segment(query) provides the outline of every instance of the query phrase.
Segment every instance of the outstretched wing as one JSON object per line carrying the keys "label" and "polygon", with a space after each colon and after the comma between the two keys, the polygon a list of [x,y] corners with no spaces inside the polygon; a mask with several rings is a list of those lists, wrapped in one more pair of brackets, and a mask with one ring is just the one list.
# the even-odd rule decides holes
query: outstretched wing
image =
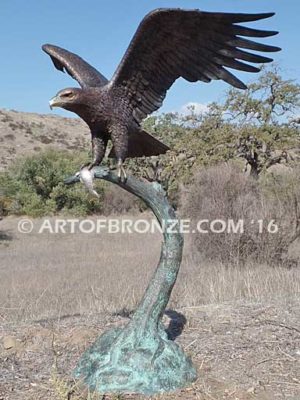
{"label": "outstretched wing", "polygon": [[80,57],[77,55],[57,46],[46,44],[41,47],[51,58],[54,65],[57,69],[63,72],[66,71],[73,78],[78,81],[78,82],[82,88],[87,87],[97,87],[102,86],[108,83],[108,80],[99,72]]}
{"label": "outstretched wing", "polygon": [[134,119],[139,122],[161,106],[167,91],[178,77],[182,77],[191,82],[200,81],[209,82],[214,79],[221,79],[238,88],[245,89],[245,85],[224,67],[250,72],[258,72],[259,69],[240,60],[256,63],[264,63],[274,61],[269,58],[239,49],[243,48],[263,52],[277,52],[281,48],[262,44],[248,40],[242,37],[266,37],[275,35],[279,32],[252,29],[237,25],[235,23],[254,21],[270,17],[275,13],[255,14],[235,14],[202,12],[198,10],[164,9],[158,9],[147,15],[141,23],[111,81],[112,88],[121,86],[125,91],[130,102]]}

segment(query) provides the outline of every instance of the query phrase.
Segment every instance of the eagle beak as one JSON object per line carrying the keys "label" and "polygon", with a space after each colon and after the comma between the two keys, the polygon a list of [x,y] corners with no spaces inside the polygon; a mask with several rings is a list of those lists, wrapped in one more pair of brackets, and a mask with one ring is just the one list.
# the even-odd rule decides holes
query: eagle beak
{"label": "eagle beak", "polygon": [[51,110],[55,107],[59,107],[59,102],[57,98],[58,97],[54,97],[49,101],[49,105]]}

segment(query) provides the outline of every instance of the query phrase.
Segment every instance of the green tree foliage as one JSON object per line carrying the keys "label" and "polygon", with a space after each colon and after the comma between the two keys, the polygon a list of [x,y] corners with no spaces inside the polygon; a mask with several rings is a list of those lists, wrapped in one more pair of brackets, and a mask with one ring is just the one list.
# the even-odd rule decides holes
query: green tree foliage
{"label": "green tree foliage", "polygon": [[[82,186],[66,187],[63,183],[66,176],[73,174],[86,159],[86,155],[81,153],[71,153],[63,151],[50,150],[31,157],[27,157],[17,161],[16,164],[0,175],[0,184],[1,190],[0,199],[1,207],[5,213],[20,214],[24,214],[36,217],[44,215],[55,214],[59,212],[70,213],[74,215],[85,215],[100,212],[101,208],[102,202],[85,192]],[[103,188],[100,184],[96,190],[103,196]]]}
{"label": "green tree foliage", "polygon": [[299,131],[293,122],[295,114],[299,109],[300,103],[300,85],[292,80],[284,80],[281,74],[280,68],[275,64],[267,67],[263,67],[260,75],[257,81],[248,85],[247,91],[239,91],[235,89],[230,89],[227,94],[224,104],[219,106],[220,111],[224,117],[238,132],[238,139],[236,143],[237,155],[245,159],[246,163],[250,166],[250,172],[252,176],[256,178],[264,171],[273,165],[283,162],[287,162],[289,157],[293,158],[292,154],[288,153],[294,148],[299,147]]}
{"label": "green tree foliage", "polygon": [[247,90],[241,91],[233,88],[228,91],[225,102],[222,109],[229,117],[233,121],[237,121],[241,127],[249,124],[261,127],[267,125],[280,125],[288,123],[291,118],[300,106],[300,85],[292,80],[284,80],[281,74],[280,68],[276,64],[272,64],[267,67],[263,67],[258,79],[254,82],[249,84]]}

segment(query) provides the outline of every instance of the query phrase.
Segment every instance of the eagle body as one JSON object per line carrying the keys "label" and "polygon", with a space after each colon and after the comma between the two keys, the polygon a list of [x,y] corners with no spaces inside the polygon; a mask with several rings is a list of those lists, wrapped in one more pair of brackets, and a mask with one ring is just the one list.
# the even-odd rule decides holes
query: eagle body
{"label": "eagle body", "polygon": [[71,92],[75,96],[70,103],[64,102],[64,109],[74,112],[86,122],[90,129],[92,137],[93,161],[92,166],[100,164],[105,154],[108,141],[111,140],[113,144],[113,148],[109,156],[123,160],[127,157],[137,157],[158,155],[166,152],[169,148],[141,129],[140,124],[134,120],[132,114],[128,111],[129,105],[123,89],[121,88],[114,88],[108,84],[102,87],[88,88],[84,90],[77,88],[69,88],[59,92],[59,96]]}
{"label": "eagle body", "polygon": [[122,169],[122,164],[126,157],[134,157],[158,155],[166,152],[168,147],[141,129],[141,122],[149,115],[160,108],[168,90],[179,77],[191,82],[201,81],[206,83],[220,79],[239,89],[247,88],[229,69],[258,73],[260,69],[252,65],[274,61],[272,59],[252,52],[271,52],[280,51],[278,47],[262,44],[244,37],[263,38],[275,35],[279,32],[248,28],[239,23],[255,21],[271,17],[274,13],[253,14],[215,13],[193,10],[171,9],[167,8],[152,11],[142,20],[124,56],[110,81],[98,71],[77,55],[57,46],[46,44],[42,48],[51,58],[56,68],[61,71],[65,71],[80,83],[81,88],[70,88],[60,91],[50,102],[50,106],[62,107],[79,115],[89,126],[92,138],[93,160],[90,167],[100,164],[104,156],[108,140],[112,140],[113,148],[110,155],[118,160],[118,166]]}

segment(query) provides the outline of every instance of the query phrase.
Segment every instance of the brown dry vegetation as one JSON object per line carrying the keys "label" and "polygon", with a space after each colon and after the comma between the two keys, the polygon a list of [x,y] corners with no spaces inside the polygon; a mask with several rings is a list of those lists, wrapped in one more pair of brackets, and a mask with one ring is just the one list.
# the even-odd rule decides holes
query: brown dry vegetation
{"label": "brown dry vegetation", "polygon": [[[206,260],[220,261],[227,264],[239,266],[250,261],[256,264],[282,265],[289,267],[299,265],[299,260],[291,254],[290,249],[294,242],[298,243],[300,235],[299,219],[300,215],[300,187],[298,181],[299,167],[289,168],[272,169],[261,178],[259,182],[246,175],[232,163],[224,163],[213,167],[200,169],[194,177],[192,185],[188,186],[182,202],[182,214],[189,217],[192,221],[207,220],[211,222],[218,220],[225,221],[227,225],[224,233],[216,234],[209,229],[209,224],[203,224],[203,229],[208,230],[207,234],[199,233],[192,236],[192,243],[195,250]],[[237,225],[238,220],[243,222],[243,232],[240,228],[236,233],[230,225],[230,221]]]}
{"label": "brown dry vegetation", "polygon": [[[12,400],[27,399],[76,400],[97,398],[85,393],[70,380],[71,372],[83,350],[101,333],[113,325],[125,323],[141,297],[159,258],[160,234],[128,234],[124,235],[92,234],[37,234],[42,220],[34,220],[35,229],[32,234],[17,234],[18,218],[7,218],[1,222],[2,241],[1,245],[0,316],[1,320],[0,335],[1,346],[0,359],[0,398]],[[162,399],[217,399],[248,400],[298,399],[300,395],[299,368],[300,329],[299,318],[300,271],[296,268],[289,269],[264,265],[245,265],[241,268],[231,268],[215,263],[199,262],[191,247],[187,245],[180,275],[168,308],[176,311],[165,316],[165,323],[176,340],[192,357],[199,371],[199,379],[192,388],[173,394],[156,397]],[[131,396],[120,396],[125,399]]]}

